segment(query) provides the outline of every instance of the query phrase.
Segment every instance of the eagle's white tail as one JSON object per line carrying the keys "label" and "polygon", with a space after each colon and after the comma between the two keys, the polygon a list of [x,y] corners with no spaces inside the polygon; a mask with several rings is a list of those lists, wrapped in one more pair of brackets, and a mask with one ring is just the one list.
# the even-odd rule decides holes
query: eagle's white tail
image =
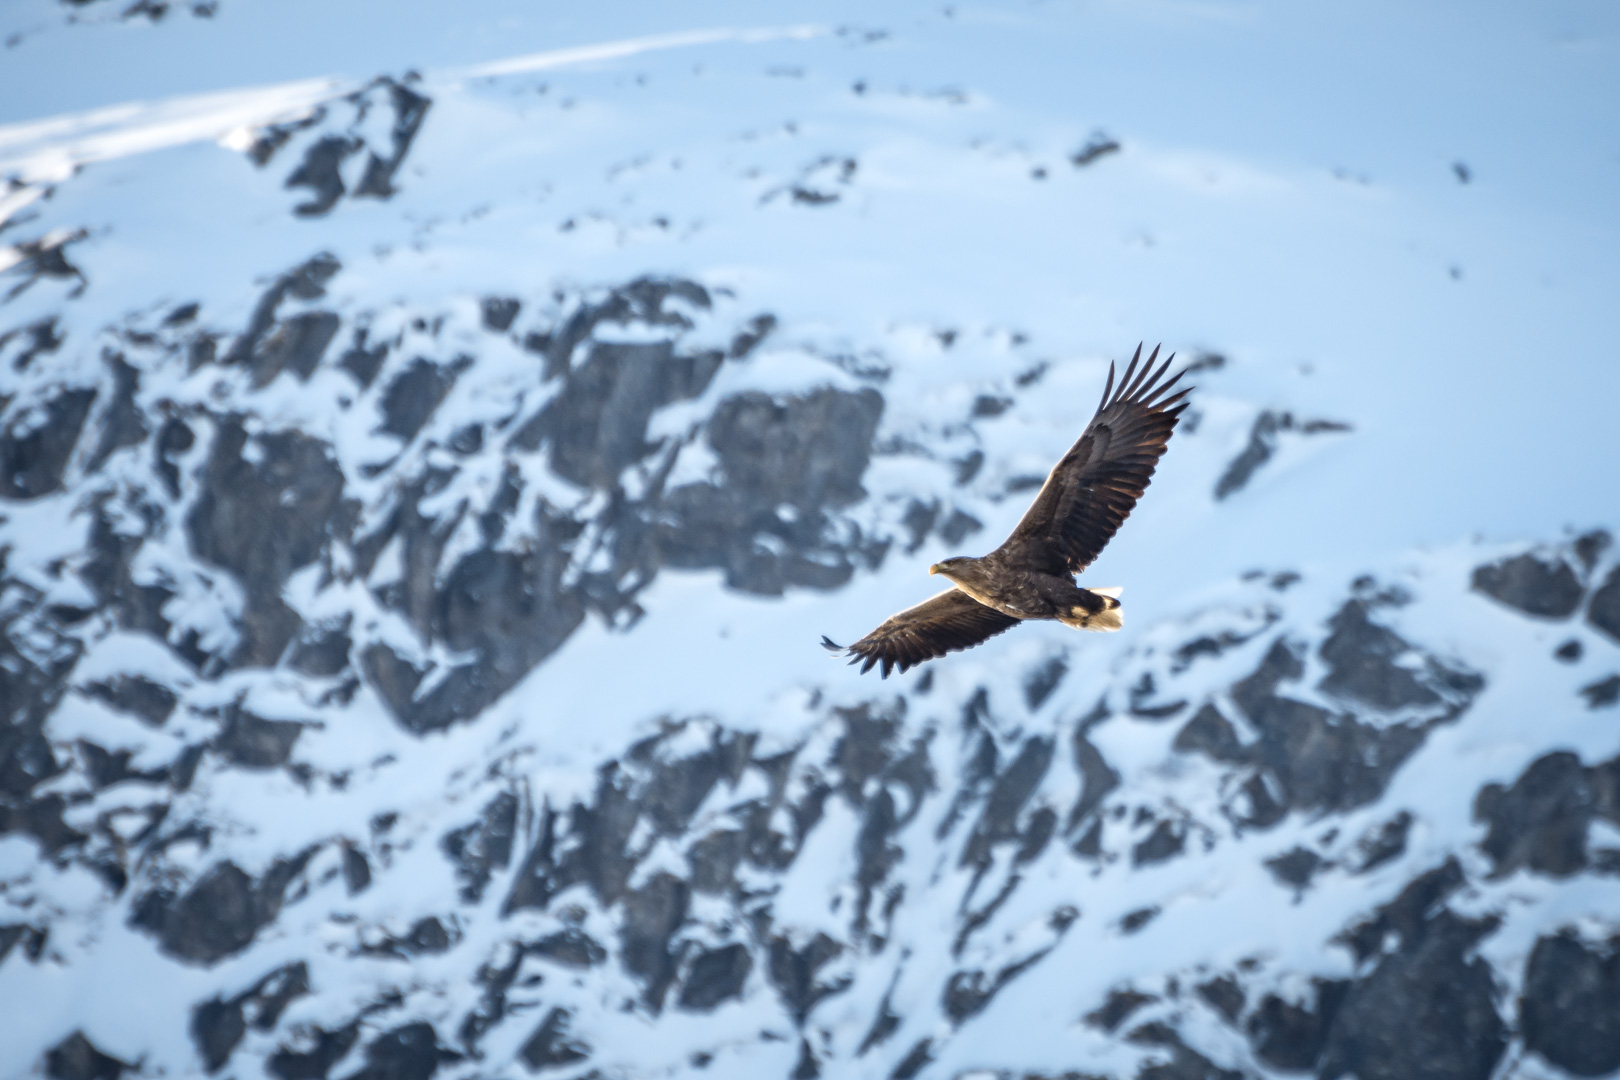
{"label": "eagle's white tail", "polygon": [[1119,587],[1091,588],[1086,590],[1107,599],[1108,605],[1104,610],[1095,613],[1089,612],[1080,604],[1072,608],[1068,617],[1060,617],[1060,621],[1065,625],[1078,629],[1097,632],[1114,632],[1123,628],[1123,609],[1118,599],[1123,590]]}

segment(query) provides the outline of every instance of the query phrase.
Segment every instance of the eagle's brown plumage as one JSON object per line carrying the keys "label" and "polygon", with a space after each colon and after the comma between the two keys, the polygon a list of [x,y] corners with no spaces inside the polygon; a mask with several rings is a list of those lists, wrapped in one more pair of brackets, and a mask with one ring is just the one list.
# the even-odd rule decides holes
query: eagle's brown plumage
{"label": "eagle's brown plumage", "polygon": [[955,587],[896,615],[846,649],[823,637],[824,648],[848,655],[866,671],[878,664],[883,675],[980,643],[1026,619],[1055,619],[1082,629],[1119,629],[1119,603],[1111,593],[1078,588],[1071,579],[1096,559],[1144,492],[1183,410],[1191,388],[1169,393],[1184,372],[1161,383],[1174,355],[1157,366],[1158,347],[1142,365],[1140,345],[1116,390],[1113,364],[1098,410],[1069,452],[1056,464],[1028,510],[1005,542],[983,558],[950,558],[930,569],[951,579]]}

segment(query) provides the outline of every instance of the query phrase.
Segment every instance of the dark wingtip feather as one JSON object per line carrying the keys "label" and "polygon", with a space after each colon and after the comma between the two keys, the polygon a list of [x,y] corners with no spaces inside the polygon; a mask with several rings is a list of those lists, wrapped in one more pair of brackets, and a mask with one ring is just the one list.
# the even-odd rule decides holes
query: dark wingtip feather
{"label": "dark wingtip feather", "polygon": [[1126,396],[1126,388],[1130,383],[1137,370],[1142,350],[1142,345],[1140,342],[1124,374],[1119,383],[1119,391],[1110,399],[1105,399],[1106,403],[1111,404],[1120,400]]}
{"label": "dark wingtip feather", "polygon": [[[1160,408],[1170,400],[1163,397],[1187,374],[1189,369],[1184,367],[1166,382],[1156,388],[1153,393],[1143,400],[1143,404],[1153,406],[1157,400],[1160,404]],[[1194,387],[1189,387],[1176,396],[1180,397],[1189,392]],[[1170,358],[1166,362],[1166,368],[1173,361],[1175,354],[1171,354]]]}
{"label": "dark wingtip feather", "polygon": [[844,647],[834,642],[827,636],[823,635],[820,643],[823,648],[832,653],[837,654],[842,652]]}
{"label": "dark wingtip feather", "polygon": [[[1130,383],[1121,391],[1120,398],[1125,401],[1134,398],[1157,379],[1158,375],[1154,370],[1162,344],[1156,345],[1135,381]],[[1163,374],[1161,368],[1159,374]]]}
{"label": "dark wingtip feather", "polygon": [[1114,383],[1115,377],[1115,363],[1111,361],[1107,379],[1105,385],[1101,400],[1097,409],[1098,413],[1107,406]]}

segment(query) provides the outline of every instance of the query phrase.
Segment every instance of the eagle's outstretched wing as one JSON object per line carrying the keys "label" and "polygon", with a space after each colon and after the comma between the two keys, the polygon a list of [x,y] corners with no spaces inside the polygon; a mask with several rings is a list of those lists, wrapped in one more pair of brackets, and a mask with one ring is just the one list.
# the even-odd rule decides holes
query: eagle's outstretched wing
{"label": "eagle's outstretched wing", "polygon": [[992,555],[1009,565],[1057,574],[1081,572],[1099,555],[1144,492],[1183,410],[1191,387],[1166,397],[1183,373],[1161,384],[1174,355],[1155,370],[1157,347],[1139,371],[1140,345],[1116,391],[1112,364],[1099,408],[1080,438],[1053,469],[1028,510],[1003,545]]}
{"label": "eagle's outstretched wing", "polygon": [[902,674],[910,667],[947,653],[974,646],[1022,621],[980,603],[953,587],[919,604],[893,615],[873,631],[846,649],[823,637],[822,645],[830,651],[851,656],[850,664],[862,663],[862,673],[879,664],[884,678],[895,666]]}

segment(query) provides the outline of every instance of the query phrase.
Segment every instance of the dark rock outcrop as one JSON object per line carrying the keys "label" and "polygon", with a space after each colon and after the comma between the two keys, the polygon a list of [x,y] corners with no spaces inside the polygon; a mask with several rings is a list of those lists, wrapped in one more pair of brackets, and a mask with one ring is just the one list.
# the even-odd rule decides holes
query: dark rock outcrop
{"label": "dark rock outcrop", "polygon": [[311,853],[275,862],[258,882],[228,859],[217,864],[178,897],[168,890],[156,889],[136,899],[131,924],[155,934],[162,950],[181,961],[206,966],[243,950],[279,912],[287,886],[307,862]]}
{"label": "dark rock outcrop", "polygon": [[1620,825],[1620,757],[1587,768],[1575,754],[1561,750],[1536,759],[1508,788],[1494,783],[1481,789],[1474,802],[1474,817],[1486,823],[1489,831],[1480,846],[1494,863],[1493,876],[1502,877],[1521,868],[1555,877],[1567,877],[1587,867],[1587,827],[1597,817]]}
{"label": "dark rock outcrop", "polygon": [[573,1015],[569,1009],[552,1008],[520,1050],[519,1055],[531,1071],[550,1069],[578,1063],[588,1058],[592,1048],[583,1041],[568,1037]]}
{"label": "dark rock outcrop", "polygon": [[124,1073],[132,1068],[131,1064],[102,1052],[80,1031],[76,1032],[49,1050],[45,1056],[45,1074],[53,1080],[118,1080]]}
{"label": "dark rock outcrop", "polygon": [[1460,918],[1441,902],[1464,882],[1459,865],[1454,860],[1414,880],[1396,899],[1347,933],[1346,940],[1363,959],[1377,954],[1392,935],[1398,944],[1382,954],[1372,972],[1350,984],[1329,1025],[1315,1067],[1323,1080],[1354,1074],[1359,1080],[1488,1080],[1507,1046],[1508,1030],[1497,1012],[1495,984],[1488,963],[1470,953],[1481,937],[1495,929],[1494,921]]}
{"label": "dark rock outcrop", "polygon": [[[1256,766],[1267,779],[1246,787],[1247,808],[1232,808],[1233,818],[1262,828],[1291,808],[1316,811],[1352,809],[1377,799],[1396,770],[1418,749],[1430,728],[1457,718],[1485,685],[1480,675],[1420,652],[1370,616],[1373,602],[1356,596],[1329,620],[1330,633],[1317,652],[1327,670],[1317,689],[1344,705],[1343,711],[1330,710],[1289,695],[1285,688],[1306,672],[1301,645],[1285,637],[1276,638],[1257,670],[1231,687],[1230,696],[1259,737],[1251,744],[1240,743],[1235,727],[1211,704],[1203,705],[1176,736],[1176,749],[1202,753],[1220,762]],[[1374,723],[1360,717],[1369,712],[1380,714]]]}
{"label": "dark rock outcrop", "polygon": [[[350,156],[366,151],[365,167],[352,193],[354,197],[390,198],[395,192],[393,180],[405,160],[432,100],[410,88],[415,76],[400,81],[381,76],[363,88],[323,108],[307,120],[272,126],[263,133],[249,153],[255,163],[263,167],[296,132],[325,122],[330,111],[352,118],[345,127],[334,124],[305,148],[302,160],[287,177],[286,188],[309,188],[312,197],[294,207],[295,213],[306,218],[327,215],[348,192],[341,169]],[[371,145],[363,131],[368,112],[389,108],[394,116],[387,145]]]}
{"label": "dark rock outcrop", "polygon": [[1620,941],[1613,941],[1602,951],[1591,948],[1571,934],[1561,934],[1538,939],[1529,957],[1519,1007],[1519,1025],[1527,1048],[1575,1076],[1592,1077],[1607,1075],[1620,1068],[1620,959]]}
{"label": "dark rock outcrop", "polygon": [[250,437],[238,417],[221,419],[201,478],[201,489],[186,522],[188,540],[198,558],[232,572],[242,584],[247,599],[236,649],[228,661],[233,667],[275,665],[302,623],[280,596],[289,574],[317,561],[328,538],[346,533],[347,520],[342,499],[345,478],[323,442],[295,431],[268,432],[251,438],[253,453],[248,453]]}
{"label": "dark rock outcrop", "polygon": [[1620,643],[1620,566],[1614,566],[1604,581],[1594,592],[1588,606],[1586,617],[1588,623],[1605,634],[1616,643]]}
{"label": "dark rock outcrop", "polygon": [[1565,619],[1576,611],[1584,594],[1584,588],[1574,568],[1560,556],[1528,552],[1477,567],[1472,574],[1472,587],[1504,605],[1531,616],[1552,619]]}
{"label": "dark rock outcrop", "polygon": [[165,685],[139,675],[119,675],[107,680],[86,685],[83,692],[121,711],[134,715],[151,727],[161,727],[173,712],[178,700],[177,695]]}
{"label": "dark rock outcrop", "polygon": [[494,872],[507,866],[510,862],[517,819],[518,799],[510,792],[502,792],[486,805],[478,821],[445,834],[440,847],[457,866],[457,876],[461,883],[460,895],[465,902],[478,903]]}
{"label": "dark rock outcrop", "polygon": [[735,943],[700,952],[693,959],[682,984],[677,1000],[678,1007],[690,1011],[703,1011],[712,1009],[725,1001],[739,997],[753,965],[752,957],[746,945]]}
{"label": "dark rock outcrop", "polygon": [[345,1080],[429,1080],[444,1063],[460,1060],[460,1054],[440,1046],[436,1032],[431,1024],[425,1021],[415,1021],[390,1030],[372,1041],[365,1049],[366,1064]]}
{"label": "dark rock outcrop", "polygon": [[1329,1032],[1350,984],[1344,981],[1315,979],[1312,983],[1312,1001],[1298,1005],[1269,994],[1262,998],[1247,1021],[1247,1030],[1254,1043],[1256,1055],[1267,1064],[1279,1069],[1306,1070],[1313,1068],[1324,1050]]}
{"label": "dark rock outcrop", "polygon": [[282,1013],[293,1000],[310,992],[308,969],[302,961],[272,971],[252,987],[229,999],[214,998],[197,1005],[192,1012],[190,1032],[206,1070],[211,1073],[219,1071],[229,1059],[250,1026],[260,1031],[268,1031],[274,1028]]}
{"label": "dark rock outcrop", "polygon": [[1257,417],[1251,429],[1249,442],[1236,458],[1232,460],[1218,481],[1215,490],[1217,500],[1224,499],[1242,489],[1250,480],[1255,472],[1275,454],[1280,434],[1285,432],[1312,435],[1330,432],[1348,432],[1352,426],[1343,422],[1319,419],[1298,421],[1291,412],[1264,410]]}
{"label": "dark rock outcrop", "polygon": [[264,719],[234,704],[226,709],[223,729],[213,745],[216,752],[235,765],[252,769],[276,768],[286,764],[305,725],[295,721]]}
{"label": "dark rock outcrop", "polygon": [[0,429],[0,499],[27,500],[38,498],[60,489],[65,470],[97,394],[93,388],[63,389],[45,402],[29,410],[14,410],[4,429]]}
{"label": "dark rock outcrop", "polygon": [[379,403],[382,414],[381,430],[409,441],[421,430],[449,392],[454,383],[455,370],[418,357],[388,384]]}

